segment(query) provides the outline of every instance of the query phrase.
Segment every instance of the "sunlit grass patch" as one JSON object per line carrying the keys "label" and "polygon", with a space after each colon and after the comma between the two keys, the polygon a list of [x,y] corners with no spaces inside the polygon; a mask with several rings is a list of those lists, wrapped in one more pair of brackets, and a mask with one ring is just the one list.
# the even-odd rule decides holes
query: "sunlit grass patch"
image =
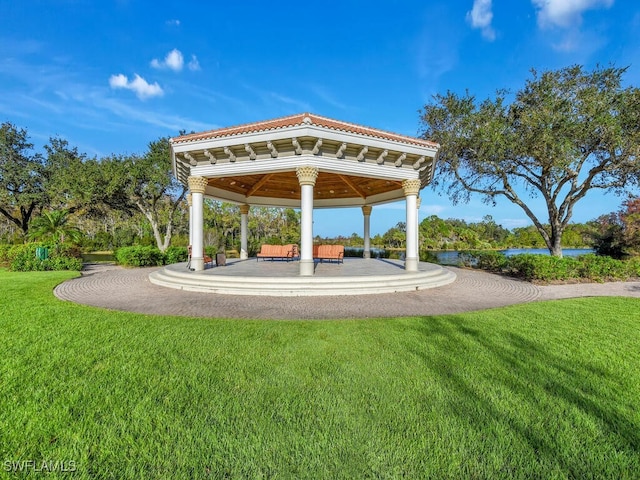
{"label": "sunlit grass patch", "polygon": [[403,477],[416,478],[634,478],[640,467],[640,300],[624,298],[592,298],[535,303],[463,315],[359,320],[277,322],[179,318],[106,311],[56,300],[50,292],[55,284],[74,275],[64,272],[0,273],[0,328],[4,337],[0,349],[0,461],[74,460],[77,478],[227,478],[248,477],[319,478]]}

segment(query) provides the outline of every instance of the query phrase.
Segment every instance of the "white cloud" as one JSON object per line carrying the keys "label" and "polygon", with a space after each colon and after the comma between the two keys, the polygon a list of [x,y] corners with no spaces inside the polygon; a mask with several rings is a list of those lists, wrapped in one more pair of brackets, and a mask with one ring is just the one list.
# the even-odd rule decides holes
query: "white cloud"
{"label": "white cloud", "polygon": [[181,23],[179,19],[171,19],[166,21],[166,25],[170,26],[171,27],[179,27]]}
{"label": "white cloud", "polygon": [[485,39],[491,41],[495,40],[495,32],[492,27],[491,24],[493,18],[492,7],[492,0],[475,0],[471,11],[467,12],[467,21],[469,21],[473,28],[481,29],[482,35]]}
{"label": "white cloud", "polygon": [[444,205],[431,204],[423,205],[421,203],[420,212],[421,213],[431,216],[429,215],[438,215],[444,212],[446,212],[449,207]]}
{"label": "white cloud", "polygon": [[532,0],[533,5],[538,9],[537,13],[538,23],[541,28],[556,27],[564,28],[575,27],[581,23],[583,11],[600,8],[610,8],[613,4],[615,0]]}
{"label": "white cloud", "polygon": [[184,59],[182,53],[177,49],[173,49],[165,56],[164,60],[153,59],[151,62],[151,67],[158,69],[165,69],[167,68],[177,72],[182,70],[184,63]]}
{"label": "white cloud", "polygon": [[109,80],[109,84],[112,89],[126,89],[131,90],[142,100],[156,96],[162,96],[164,92],[157,82],[150,84],[136,73],[131,81],[128,77],[122,74],[117,75],[112,75]]}
{"label": "white cloud", "polygon": [[198,71],[201,69],[200,65],[196,56],[192,54],[191,59],[188,64],[188,66],[189,70],[194,71]]}

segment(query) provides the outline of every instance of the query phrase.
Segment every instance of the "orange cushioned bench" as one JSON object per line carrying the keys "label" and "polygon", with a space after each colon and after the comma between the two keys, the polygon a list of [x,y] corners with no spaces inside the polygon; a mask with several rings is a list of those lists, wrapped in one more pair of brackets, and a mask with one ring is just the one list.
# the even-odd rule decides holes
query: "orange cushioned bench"
{"label": "orange cushioned bench", "polygon": [[267,259],[268,258],[272,260],[277,259],[284,259],[288,261],[295,258],[297,250],[297,246],[292,244],[286,245],[274,245],[262,244],[260,252],[256,256],[258,261],[261,258]]}
{"label": "orange cushioned bench", "polygon": [[328,260],[336,260],[338,263],[343,262],[344,256],[344,245],[314,245],[313,250],[313,258],[321,261]]}

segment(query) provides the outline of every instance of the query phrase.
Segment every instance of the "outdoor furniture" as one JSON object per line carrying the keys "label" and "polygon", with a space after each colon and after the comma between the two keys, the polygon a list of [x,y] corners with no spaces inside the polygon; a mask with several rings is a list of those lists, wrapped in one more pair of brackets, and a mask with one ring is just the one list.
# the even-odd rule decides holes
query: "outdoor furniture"
{"label": "outdoor furniture", "polygon": [[268,258],[272,260],[279,259],[283,259],[288,261],[297,258],[297,245],[290,244],[286,245],[276,245],[262,244],[260,252],[256,256],[257,261],[261,258],[266,259]]}
{"label": "outdoor furniture", "polygon": [[330,261],[335,260],[339,263],[343,263],[344,259],[344,245],[313,245],[313,258],[322,262],[326,260]]}

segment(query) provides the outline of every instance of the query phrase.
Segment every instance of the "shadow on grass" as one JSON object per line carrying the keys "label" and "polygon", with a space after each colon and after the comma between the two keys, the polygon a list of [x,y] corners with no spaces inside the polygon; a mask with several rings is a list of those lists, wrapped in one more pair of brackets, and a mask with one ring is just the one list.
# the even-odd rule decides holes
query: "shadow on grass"
{"label": "shadow on grass", "polygon": [[[570,477],[582,478],[614,475],[617,479],[626,476],[625,463],[617,464],[613,457],[623,452],[631,459],[640,454],[640,425],[633,423],[633,389],[604,366],[603,356],[588,351],[598,343],[585,345],[584,349],[565,347],[566,338],[555,338],[552,332],[544,332],[537,341],[512,331],[496,329],[492,331],[473,328],[473,322],[456,317],[442,318],[428,317],[414,327],[419,333],[428,339],[423,344],[436,347],[430,350],[417,349],[415,344],[407,345],[412,354],[422,359],[425,368],[436,375],[449,392],[449,414],[453,413],[461,422],[489,437],[492,431],[499,432],[507,431],[527,446],[538,464],[554,465]],[[619,394],[626,391],[628,395],[620,399]]]}

